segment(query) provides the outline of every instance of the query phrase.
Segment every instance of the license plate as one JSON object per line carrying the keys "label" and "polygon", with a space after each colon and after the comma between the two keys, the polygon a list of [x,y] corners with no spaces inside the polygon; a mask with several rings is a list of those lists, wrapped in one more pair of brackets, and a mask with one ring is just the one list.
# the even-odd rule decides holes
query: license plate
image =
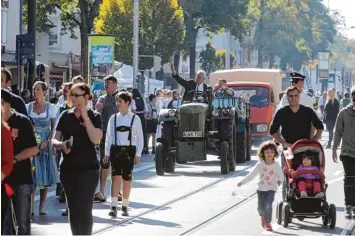
{"label": "license plate", "polygon": [[203,132],[201,131],[189,131],[187,132],[183,132],[183,137],[201,137],[203,136]]}

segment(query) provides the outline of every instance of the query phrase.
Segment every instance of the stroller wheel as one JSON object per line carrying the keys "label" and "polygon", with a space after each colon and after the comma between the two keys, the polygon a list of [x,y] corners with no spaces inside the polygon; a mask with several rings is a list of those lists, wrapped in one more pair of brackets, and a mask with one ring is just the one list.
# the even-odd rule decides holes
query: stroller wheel
{"label": "stroller wheel", "polygon": [[334,204],[330,204],[329,209],[329,226],[332,230],[335,227],[336,223],[336,208]]}
{"label": "stroller wheel", "polygon": [[283,218],[283,226],[286,228],[290,222],[290,205],[289,207],[288,203],[284,203],[282,208]]}
{"label": "stroller wheel", "polygon": [[282,222],[282,212],[283,202],[280,202],[280,200],[277,204],[276,211],[276,216],[277,222],[280,226]]}
{"label": "stroller wheel", "polygon": [[327,226],[329,222],[329,206],[327,202],[326,201],[323,205],[323,211],[325,214],[325,216],[322,216],[322,221],[324,226]]}
{"label": "stroller wheel", "polygon": [[303,217],[299,217],[298,220],[300,221],[304,221],[305,218]]}

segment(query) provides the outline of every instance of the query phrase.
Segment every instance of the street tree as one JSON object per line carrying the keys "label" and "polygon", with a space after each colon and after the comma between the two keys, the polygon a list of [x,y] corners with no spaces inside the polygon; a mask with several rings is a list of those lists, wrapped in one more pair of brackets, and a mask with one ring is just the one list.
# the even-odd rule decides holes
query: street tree
{"label": "street tree", "polygon": [[[163,63],[169,62],[174,54],[179,51],[184,38],[183,17],[182,8],[178,5],[177,0],[140,0],[140,7],[139,32],[139,55],[156,55],[161,57]],[[100,8],[99,15],[95,22],[95,31],[99,33],[110,34],[114,35],[116,40],[115,58],[127,64],[132,64],[133,44],[132,40],[133,34],[133,0],[104,0]],[[139,69],[149,69],[153,67],[153,62],[151,58],[139,58]]]}
{"label": "street tree", "polygon": [[269,68],[273,67],[274,58],[277,56],[281,59],[281,66],[284,70],[287,64],[297,70],[301,68],[303,63],[312,59],[321,51],[325,51],[333,39],[336,34],[336,23],[326,8],[320,0],[251,0],[248,6],[248,18],[252,24],[256,24],[255,31],[255,36],[251,44],[253,49],[258,50],[258,67],[262,67],[265,59],[269,59]]}
{"label": "street tree", "polygon": [[210,32],[219,32],[224,29],[229,30],[232,35],[240,39],[246,30],[248,25],[245,16],[249,0],[196,0],[192,1],[188,0],[179,0],[179,4],[183,7],[184,13],[184,19],[186,34],[186,43],[188,54],[190,58],[190,76],[192,79],[195,75],[196,47],[196,41],[199,30],[204,29]]}
{"label": "street tree", "polygon": [[[102,2],[102,0],[37,0],[37,31],[49,33],[54,26],[53,22],[51,20],[51,15],[56,14],[60,14],[61,20],[61,32],[64,34],[69,33],[74,38],[78,37],[75,32],[78,28],[80,33],[79,37],[81,41],[81,69],[83,77],[87,80],[88,76],[88,34],[92,33],[94,28],[94,19],[98,16],[99,6]],[[26,8],[27,1],[24,1],[25,5],[24,11]]]}

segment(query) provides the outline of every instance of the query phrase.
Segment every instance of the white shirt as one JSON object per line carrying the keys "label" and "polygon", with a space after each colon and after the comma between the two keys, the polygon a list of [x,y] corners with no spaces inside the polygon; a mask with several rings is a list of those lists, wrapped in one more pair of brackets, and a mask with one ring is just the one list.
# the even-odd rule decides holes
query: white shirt
{"label": "white shirt", "polygon": [[277,191],[277,186],[278,186],[277,182],[282,182],[284,179],[284,175],[280,166],[275,160],[274,163],[270,165],[266,164],[264,160],[262,160],[257,163],[252,171],[242,180],[242,184],[245,184],[252,180],[257,176],[255,175],[259,175],[258,188],[256,188],[260,191]]}
{"label": "white shirt", "polygon": [[[137,110],[136,103],[134,99],[132,99],[130,104],[129,108],[131,111],[135,111]],[[143,113],[145,113],[147,109],[147,105],[144,99],[143,98],[144,105],[144,109]]]}
{"label": "white shirt", "polygon": [[[56,119],[56,117],[58,109],[57,105],[49,103],[49,117],[52,119]],[[46,109],[43,113],[39,114],[33,112],[33,102],[32,104],[32,110],[29,112],[29,116],[33,118],[42,118],[47,117]],[[26,110],[28,111],[30,103],[29,103],[27,104],[26,105]]]}
{"label": "white shirt", "polygon": [[[106,135],[105,148],[105,156],[110,156],[110,150],[112,145],[115,145],[115,128],[114,119],[116,119],[116,127],[123,126],[130,127],[132,119],[134,115],[130,110],[125,116],[120,113],[111,116],[108,122]],[[132,127],[132,133],[131,142],[132,146],[136,146],[136,156],[141,157],[144,142],[141,122],[139,117],[136,114]],[[128,139],[129,131],[125,132],[117,132],[117,145],[122,146],[129,146],[130,142]]]}
{"label": "white shirt", "polygon": [[157,97],[156,104],[155,103],[157,111],[160,111],[163,107],[163,99],[161,97]]}
{"label": "white shirt", "polygon": [[[300,95],[300,99],[299,104],[302,105],[307,106],[313,109],[314,109],[314,104],[316,103],[315,98],[310,96],[302,90],[301,94]],[[289,105],[287,98],[287,94],[284,94],[277,108],[277,110],[278,110],[288,105]]]}
{"label": "white shirt", "polygon": [[58,108],[66,102],[63,95],[61,95],[58,99],[58,101],[56,105]]}
{"label": "white shirt", "polygon": [[198,91],[203,92],[204,90],[203,85],[205,84],[201,83],[203,84],[196,84],[195,92],[196,91]]}

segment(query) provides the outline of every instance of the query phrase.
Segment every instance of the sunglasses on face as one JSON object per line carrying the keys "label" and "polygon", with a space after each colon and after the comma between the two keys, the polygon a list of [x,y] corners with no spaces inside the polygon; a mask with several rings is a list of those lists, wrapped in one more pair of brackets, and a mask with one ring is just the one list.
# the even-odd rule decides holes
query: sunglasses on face
{"label": "sunglasses on face", "polygon": [[87,95],[85,94],[79,94],[71,93],[69,96],[77,98],[83,96]]}
{"label": "sunglasses on face", "polygon": [[296,95],[288,95],[289,98],[294,98],[299,97],[299,94],[294,94]]}

